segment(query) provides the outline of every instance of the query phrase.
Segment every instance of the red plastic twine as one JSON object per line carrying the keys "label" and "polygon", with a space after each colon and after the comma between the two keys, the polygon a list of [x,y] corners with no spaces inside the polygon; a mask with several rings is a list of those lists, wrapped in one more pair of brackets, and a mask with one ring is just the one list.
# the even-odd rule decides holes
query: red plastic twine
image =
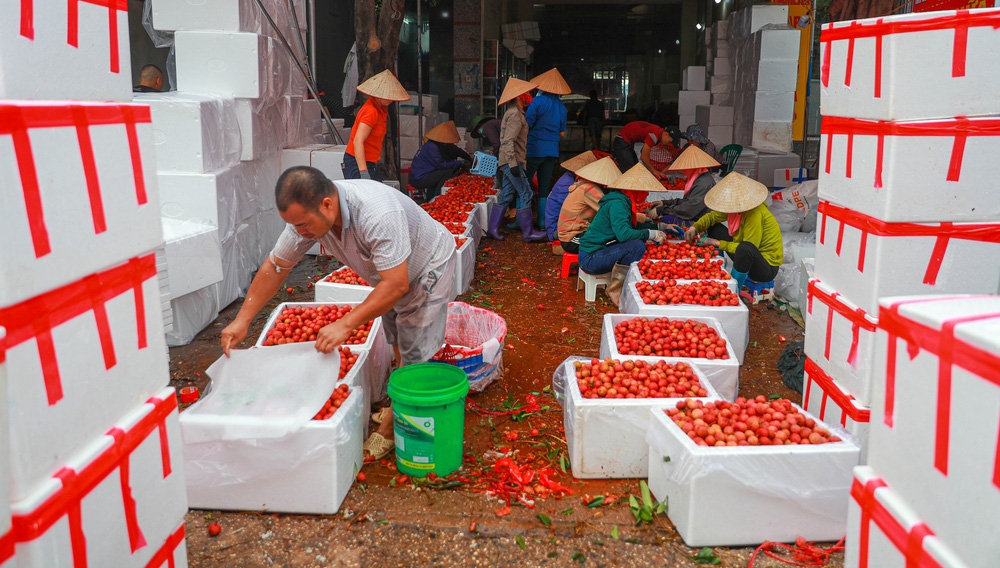
{"label": "red plastic twine", "polygon": [[860,308],[852,310],[838,299],[841,295],[837,292],[829,294],[819,289],[814,283],[818,280],[814,279],[809,282],[807,290],[807,310],[811,315],[814,297],[818,299],[828,307],[825,335],[824,357],[830,361],[833,315],[835,311],[849,320],[852,324],[852,340],[849,351],[847,361],[852,367],[856,367],[859,338],[859,333],[861,328],[873,333],[876,328],[876,324],[869,320],[865,311]]}
{"label": "red plastic twine", "polygon": [[164,479],[171,473],[169,446],[164,444],[163,432],[165,432],[167,417],[178,409],[175,395],[162,399],[152,397],[146,402],[154,405],[154,409],[126,431],[113,427],[107,434],[115,439],[112,445],[79,471],[64,467],[54,475],[62,481],[62,488],[31,512],[24,515],[14,515],[12,519],[12,531],[15,542],[28,542],[39,538],[64,516],[68,516],[70,537],[74,568],[87,568],[86,537],[82,521],[81,508],[82,500],[116,469],[120,470],[125,519],[133,553],[146,544],[139,525],[128,479],[128,463],[131,455],[142,442],[148,438],[155,427],[161,431],[160,442],[161,458],[164,468]]}
{"label": "red plastic twine", "polygon": [[952,77],[964,77],[966,72],[966,64],[968,33],[969,28],[978,27],[1000,28],[1000,13],[993,11],[985,11],[973,13],[968,10],[959,10],[952,14],[906,21],[896,21],[886,22],[880,18],[873,23],[861,21],[852,21],[849,25],[836,27],[833,23],[825,25],[821,32],[820,42],[824,44],[821,68],[821,79],[823,86],[829,86],[830,80],[831,50],[832,42],[845,40],[849,41],[844,82],[844,86],[850,86],[854,40],[862,38],[875,38],[874,83],[874,98],[880,98],[882,94],[882,41],[885,36],[906,33],[914,33],[955,29],[952,56]]}
{"label": "red plastic twine", "polygon": [[108,104],[84,104],[18,105],[0,102],[0,136],[9,134],[12,138],[36,259],[52,252],[45,220],[37,171],[28,130],[34,128],[72,127],[76,129],[81,159],[90,203],[95,235],[107,230],[96,162],[89,130],[91,126],[121,124],[125,126],[129,144],[137,204],[145,205],[148,201],[143,174],[142,162],[136,128],[136,123],[152,123],[149,106]]}
{"label": "red plastic twine", "polygon": [[882,487],[887,487],[883,480],[875,478],[862,485],[860,481],[854,478],[851,489],[851,495],[861,508],[861,521],[859,543],[859,568],[868,568],[870,533],[870,525],[873,520],[892,543],[905,557],[907,567],[940,567],[939,563],[932,557],[926,553],[923,547],[923,539],[935,535],[927,525],[921,522],[914,525],[908,530],[875,498],[875,491]]}
{"label": "red plastic twine", "polygon": [[[885,424],[892,429],[895,397],[897,338],[907,342],[908,354],[912,360],[923,350],[939,357],[937,405],[935,420],[935,438],[934,467],[944,475],[948,475],[952,377],[952,366],[957,366],[1000,387],[1000,357],[954,336],[954,328],[963,323],[996,319],[1000,318],[1000,313],[985,313],[946,320],[939,330],[908,318],[898,313],[901,306],[933,300],[925,299],[895,303],[889,308],[881,307],[879,327],[889,334],[887,354]],[[998,437],[998,445],[995,450],[993,484],[1000,489],[1000,437]]]}
{"label": "red plastic twine", "polygon": [[[825,414],[827,402],[831,399],[841,410],[840,425],[846,427],[847,417],[858,423],[868,423],[870,419],[870,410],[859,408],[854,404],[855,400],[854,396],[846,393],[836,385],[834,379],[824,371],[810,358],[806,358],[804,366],[805,371],[809,376],[809,380],[806,384],[803,399],[807,405],[810,398],[810,393],[813,382],[821,389],[822,393],[821,405],[818,413],[820,420],[826,420]],[[814,409],[806,408],[811,412],[815,412]]]}
{"label": "red plastic twine", "polygon": [[[110,58],[110,72],[117,74],[120,71],[117,12],[128,12],[127,0],[67,0],[67,44],[75,47],[79,46],[78,38],[79,34],[79,2],[84,2],[108,9],[108,31]],[[34,0],[20,0],[20,34],[30,40],[34,40]]]}
{"label": "red plastic twine", "polygon": [[146,568],[162,568],[165,562],[168,568],[175,568],[175,551],[185,537],[185,529],[184,524],[181,524],[166,540],[146,565]]}
{"label": "red plastic twine", "polygon": [[861,231],[857,268],[859,272],[864,272],[868,234],[886,237],[935,237],[936,241],[923,280],[924,284],[935,285],[950,239],[996,243],[1000,243],[1000,223],[966,223],[956,224],[948,222],[936,223],[890,223],[826,201],[819,201],[818,210],[822,215],[819,239],[820,245],[825,243],[827,219],[831,218],[840,222],[837,238],[836,255],[841,254],[845,226],[849,225]]}
{"label": "red plastic twine", "polygon": [[64,396],[52,334],[54,328],[89,311],[93,311],[107,370],[117,364],[112,335],[105,307],[106,302],[129,290],[133,291],[135,305],[138,349],[145,349],[147,345],[145,308],[142,283],[157,276],[155,254],[148,254],[102,272],[87,276],[77,281],[5,308],[0,308],[0,326],[6,327],[7,335],[0,342],[0,363],[5,362],[6,350],[32,339],[36,341],[49,406],[55,405]]}
{"label": "red plastic twine", "polygon": [[889,136],[900,137],[954,137],[946,181],[957,182],[960,178],[966,142],[969,136],[1000,136],[1000,119],[992,118],[974,118],[958,117],[946,119],[915,122],[900,122],[851,118],[832,116],[823,116],[820,133],[827,136],[825,168],[826,174],[831,172],[833,141],[833,135],[847,135],[847,145],[845,165],[845,177],[852,178],[853,150],[853,141],[855,136],[877,136],[876,162],[873,187],[878,189],[883,187],[883,159],[885,138]]}

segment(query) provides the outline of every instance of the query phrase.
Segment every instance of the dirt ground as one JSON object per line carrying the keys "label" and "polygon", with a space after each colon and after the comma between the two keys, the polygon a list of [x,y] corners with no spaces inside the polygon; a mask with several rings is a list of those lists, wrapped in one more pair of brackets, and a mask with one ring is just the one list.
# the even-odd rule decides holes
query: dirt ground
{"label": "dirt ground", "polygon": [[[187,543],[191,567],[240,566],[696,566],[690,557],[699,551],[686,547],[666,515],[657,516],[651,525],[635,527],[626,495],[639,495],[639,480],[578,480],[560,471],[558,454],[568,457],[562,427],[562,410],[554,398],[543,392],[559,362],[572,355],[598,356],[602,315],[616,310],[600,293],[596,304],[586,302],[582,291],[575,291],[575,278],[559,278],[559,260],[545,244],[524,244],[515,232],[504,243],[484,239],[478,252],[476,276],[471,289],[458,300],[497,311],[507,322],[504,378],[471,398],[482,408],[499,409],[509,399],[521,405],[529,392],[539,392],[539,403],[550,408],[518,423],[507,417],[488,419],[466,412],[466,452],[473,456],[508,445],[525,455],[537,450],[536,464],[550,465],[575,493],[560,499],[540,499],[533,510],[518,505],[502,519],[493,513],[503,504],[463,486],[446,491],[415,487],[412,482],[394,483],[397,473],[391,463],[365,465],[366,483],[354,485],[337,516],[315,516],[191,510],[187,518]],[[788,342],[802,340],[803,330],[787,314],[762,304],[752,307],[750,322],[751,340],[740,374],[740,395],[777,394],[799,403],[800,395],[782,384],[775,363]],[[239,309],[239,301],[227,309],[189,345],[171,349],[172,386],[206,386],[208,379],[202,372],[221,354],[218,335]],[[249,337],[258,336],[271,309],[281,301],[312,301],[312,277],[328,274],[336,262],[308,256],[288,277],[292,293],[281,292],[257,318]],[[717,547],[721,567],[746,567],[754,549]],[[583,495],[606,495],[614,503],[592,508],[583,505]],[[761,555],[754,564],[760,568],[787,565]],[[219,522],[224,531],[216,538],[208,537],[207,524]],[[843,566],[842,554],[835,554],[827,566]],[[519,432],[519,442],[507,442],[508,430]],[[551,519],[551,526],[543,525],[539,513]],[[611,536],[616,526],[618,539]]]}

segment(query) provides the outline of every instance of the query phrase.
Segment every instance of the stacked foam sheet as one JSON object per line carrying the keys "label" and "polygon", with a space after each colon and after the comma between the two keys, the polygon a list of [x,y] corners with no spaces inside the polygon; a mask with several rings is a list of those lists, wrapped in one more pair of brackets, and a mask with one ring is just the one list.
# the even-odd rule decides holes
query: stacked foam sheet
{"label": "stacked foam sheet", "polygon": [[[889,565],[902,557],[912,564],[934,562],[942,566],[992,566],[998,553],[995,543],[972,543],[978,529],[999,526],[1000,479],[996,471],[997,425],[1000,421],[996,333],[1000,307],[1000,259],[1000,226],[995,196],[982,192],[984,181],[996,176],[994,115],[1000,113],[997,102],[976,96],[998,76],[992,59],[966,58],[966,54],[1000,52],[1000,10],[972,10],[871,19],[825,26],[821,36],[824,56],[819,218],[814,280],[809,284],[806,341],[809,407],[825,411],[860,436],[867,434],[867,465],[855,471],[845,566]],[[926,294],[986,294],[981,297],[933,297]],[[968,432],[986,433],[974,445]],[[964,38],[959,50],[954,40]]]}
{"label": "stacked foam sheet", "polygon": [[283,168],[281,149],[313,143],[313,133],[321,132],[319,102],[309,99],[295,61],[301,54],[297,36],[305,31],[304,2],[266,0],[263,5],[294,49],[289,55],[252,0],[228,0],[208,3],[183,0],[154,0],[151,21],[157,30],[174,31],[178,92],[135,95],[152,108],[162,217],[181,223],[164,224],[177,230],[167,236],[167,249],[181,252],[198,247],[203,263],[175,262],[170,265],[172,329],[168,341],[172,346],[187,343],[216,317],[219,311],[245,293],[252,273],[260,266],[284,225],[273,204],[273,187]]}
{"label": "stacked foam sheet", "polygon": [[[0,547],[0,565],[39,566],[143,566],[171,561],[176,566],[186,566],[183,519],[187,509],[177,423],[177,401],[169,380],[162,314],[162,244],[150,110],[143,105],[78,101],[5,101],[0,102],[0,115],[20,117],[0,129],[0,262],[0,377],[17,377],[1,386],[4,412],[0,418],[3,494],[0,500],[0,539],[10,546]],[[66,17],[63,11],[35,14],[41,30]],[[89,44],[90,57],[106,62],[106,53]],[[98,75],[88,81],[101,83],[107,79]]]}

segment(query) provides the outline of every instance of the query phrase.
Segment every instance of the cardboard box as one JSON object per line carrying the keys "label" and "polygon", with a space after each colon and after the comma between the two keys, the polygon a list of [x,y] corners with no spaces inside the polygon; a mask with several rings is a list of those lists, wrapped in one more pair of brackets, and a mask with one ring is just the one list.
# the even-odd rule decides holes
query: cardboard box
{"label": "cardboard box", "polygon": [[[185,438],[184,451],[185,468],[188,475],[188,498],[192,507],[207,509],[240,510],[310,514],[335,514],[355,481],[356,472],[362,467],[363,421],[367,421],[362,387],[353,386],[349,396],[329,420],[310,420],[305,426],[281,438],[242,439],[199,441],[203,436],[198,433],[237,421],[246,422],[254,419],[220,415],[208,415],[185,412],[180,423]],[[259,417],[260,428],[266,427],[266,418]]]}
{"label": "cardboard box", "polygon": [[112,427],[103,435],[98,435],[63,465],[61,473],[45,478],[37,489],[12,504],[17,563],[21,566],[75,566],[83,557],[90,566],[140,567],[165,564],[168,557],[178,566],[187,566],[183,524],[188,505],[185,493],[185,475],[182,457],[175,389],[161,389],[145,403],[139,403],[124,417],[111,421]]}
{"label": "cardboard box", "polygon": [[[563,396],[564,426],[573,476],[582,479],[647,477],[649,462],[649,449],[644,437],[651,411],[660,411],[676,404],[681,398],[588,399],[582,396],[575,375],[574,361],[590,362],[590,357],[570,357],[561,364],[553,375],[553,391]],[[708,393],[707,397],[693,399],[706,402],[720,399],[711,383],[697,367],[692,367],[702,386]]]}
{"label": "cardboard box", "polygon": [[153,138],[156,155],[156,166],[158,171],[173,171],[201,173],[233,166],[239,161],[242,150],[242,140],[236,112],[237,101],[205,93],[183,93],[174,91],[162,93],[135,93],[135,102],[149,105],[153,123]]}
{"label": "cardboard box", "polygon": [[168,276],[170,296],[179,297],[218,282],[223,278],[222,269],[221,244],[219,240],[217,227],[192,221],[179,221],[164,217],[163,222],[164,237],[166,242],[165,251],[168,264]]}
{"label": "cardboard box", "polygon": [[934,533],[935,527],[929,526],[918,516],[904,499],[881,479],[875,469],[868,467],[857,467],[854,471],[854,478],[851,486],[844,558],[844,566],[937,566],[943,568],[966,568],[970,566],[961,560],[952,549]]}
{"label": "cardboard box", "polygon": [[717,105],[700,105],[696,107],[696,122],[706,129],[712,126],[731,126],[733,123],[733,107]]}
{"label": "cardboard box", "polygon": [[[374,288],[371,286],[366,286],[327,282],[325,278],[315,283],[314,288],[314,301],[318,303],[359,302],[363,302]],[[350,268],[343,266],[330,274],[336,274],[337,272]]]}
{"label": "cardboard box", "polygon": [[1000,283],[1000,223],[938,223],[916,224],[887,223],[821,199],[818,209],[816,264],[817,277],[871,315],[878,311],[878,299],[886,296],[933,294],[996,294]]}
{"label": "cardboard box", "polygon": [[60,6],[29,1],[6,4],[5,16],[0,24],[0,99],[104,101],[132,101],[131,62],[127,3],[104,4],[84,2]]}
{"label": "cardboard box", "polygon": [[870,408],[862,404],[835,379],[818,366],[815,361],[806,357],[803,384],[802,408],[828,423],[837,424],[855,436],[859,444],[861,465],[867,463],[867,456],[870,413]]}
{"label": "cardboard box", "polygon": [[236,166],[203,174],[172,172],[161,173],[157,176],[160,188],[160,212],[162,216],[180,221],[192,220],[209,223],[218,227],[220,241],[224,242],[235,234],[241,222],[252,215],[251,192],[255,191],[247,177],[246,167],[241,163]]}
{"label": "cardboard box", "polygon": [[876,365],[879,375],[874,390],[869,440],[869,464],[939,537],[960,552],[970,566],[990,566],[1000,554],[1000,541],[982,538],[982,528],[1000,526],[1000,489],[997,485],[998,441],[997,425],[1000,421],[1000,383],[996,374],[1000,366],[1000,296],[960,297],[890,297],[880,299]]}
{"label": "cardboard box", "polygon": [[694,317],[714,317],[721,323],[731,343],[738,360],[742,364],[744,353],[749,341],[749,310],[742,302],[736,306],[708,306],[681,304],[673,305],[648,305],[643,302],[636,289],[636,284],[632,282],[624,286],[620,304],[620,313],[657,317],[683,318]]}
{"label": "cardboard box", "polygon": [[822,55],[821,94],[821,113],[825,115],[898,121],[997,114],[998,106],[992,94],[1000,90],[1000,75],[997,71],[997,57],[1000,53],[1000,31],[996,27],[997,15],[993,9],[904,14],[895,16],[831,23],[823,26],[819,51]]}
{"label": "cardboard box", "polygon": [[[197,0],[153,0],[151,13],[153,28],[162,31],[201,31],[205,30],[260,33],[262,28],[261,14],[253,0],[213,0],[209,2],[201,2]],[[269,23],[262,24],[269,28]]]}
{"label": "cardboard box", "polygon": [[669,502],[668,516],[687,545],[691,547],[755,545],[765,541],[790,542],[801,536],[810,541],[835,541],[844,536],[852,469],[858,462],[859,449],[847,432],[821,421],[817,422],[843,438],[842,442],[814,445],[699,447],[662,411],[653,410],[646,438],[649,445],[649,489],[658,500]]}
{"label": "cardboard box", "polygon": [[669,362],[683,361],[695,366],[702,372],[722,399],[732,401],[737,397],[739,389],[739,363],[732,345],[718,320],[710,317],[698,317],[682,318],[702,322],[716,330],[719,336],[727,341],[727,359],[710,359],[704,358],[645,356],[625,355],[619,352],[614,329],[619,323],[641,317],[624,314],[605,314],[603,322],[600,351],[600,358],[626,359],[654,361],[662,359]]}
{"label": "cardboard box", "polygon": [[792,148],[792,121],[760,121],[754,120],[752,128],[752,136],[751,145],[760,150],[778,152],[790,152]]}
{"label": "cardboard box", "polygon": [[1000,204],[991,190],[991,181],[1000,171],[1000,166],[994,158],[1000,150],[1000,136],[990,135],[1000,124],[997,117],[950,118],[938,120],[893,123],[831,116],[824,116],[821,133],[820,197],[886,221],[897,222],[958,221],[962,222],[993,221],[1000,217]]}
{"label": "cardboard box", "polygon": [[695,115],[697,105],[706,105],[710,104],[711,94],[709,91],[682,91],[678,92],[678,114],[683,115]]}
{"label": "cardboard box", "polygon": [[684,90],[699,91],[705,90],[706,70],[704,66],[687,66],[682,73],[682,79],[681,88]]}
{"label": "cardboard box", "polygon": [[4,219],[0,226],[0,306],[7,306],[75,281],[84,276],[159,247],[163,242],[159,219],[151,120],[147,106],[103,103],[0,101],[0,114],[13,117],[0,126],[0,201]]}

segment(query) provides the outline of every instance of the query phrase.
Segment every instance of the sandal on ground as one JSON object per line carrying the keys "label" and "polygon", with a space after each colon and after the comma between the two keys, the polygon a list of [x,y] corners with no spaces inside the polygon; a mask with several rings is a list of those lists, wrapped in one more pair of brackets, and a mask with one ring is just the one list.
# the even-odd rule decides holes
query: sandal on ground
{"label": "sandal on ground", "polygon": [[391,407],[385,407],[371,415],[371,420],[376,424],[382,424],[383,420],[391,414]]}
{"label": "sandal on ground", "polygon": [[370,435],[363,445],[363,450],[368,452],[372,460],[380,460],[386,457],[395,447],[394,441],[388,439],[376,432]]}

